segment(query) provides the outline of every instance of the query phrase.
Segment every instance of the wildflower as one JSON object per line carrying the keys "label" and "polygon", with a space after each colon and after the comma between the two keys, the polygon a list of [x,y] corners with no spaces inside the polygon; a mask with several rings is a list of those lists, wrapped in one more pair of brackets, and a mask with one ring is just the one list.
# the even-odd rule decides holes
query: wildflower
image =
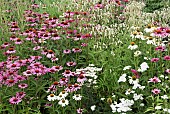
{"label": "wildflower", "polygon": [[136,57],[142,54],[141,51],[135,51],[134,54],[135,58]]}
{"label": "wildflower", "polygon": [[156,88],[152,90],[152,93],[157,94],[159,94],[161,90],[160,89],[156,89]]}
{"label": "wildflower", "polygon": [[148,82],[150,82],[157,83],[162,81],[157,77],[153,77],[155,78],[150,78]]}
{"label": "wildflower", "polygon": [[51,94],[47,96],[47,99],[50,101],[55,101],[57,98],[57,96],[53,94]]}
{"label": "wildflower", "polygon": [[96,107],[96,105],[94,105],[90,107],[92,111],[94,111]]}
{"label": "wildflower", "polygon": [[125,93],[127,95],[132,94],[130,93],[134,93],[136,92],[130,89],[127,89]]}
{"label": "wildflower", "polygon": [[54,56],[54,52],[52,50],[48,50],[48,52],[46,56],[48,57],[46,58],[53,58]]}
{"label": "wildflower", "polygon": [[145,62],[144,62],[140,65],[141,69],[142,72],[146,71],[149,67],[147,63]]}
{"label": "wildflower", "polygon": [[153,58],[152,57],[151,62],[158,62],[159,60],[159,58]]}
{"label": "wildflower", "polygon": [[58,104],[62,106],[63,107],[64,107],[69,104],[69,101],[67,99],[63,99],[59,101]]}
{"label": "wildflower", "polygon": [[10,87],[14,86],[17,82],[16,80],[12,79],[7,79],[5,83],[8,87]]}
{"label": "wildflower", "polygon": [[19,83],[18,87],[23,89],[28,87],[28,85],[24,83],[20,84]]}
{"label": "wildflower", "polygon": [[129,79],[129,84],[137,84],[139,81],[139,79],[137,79],[137,76],[131,76],[133,77],[129,76],[128,75]]}
{"label": "wildflower", "polygon": [[159,37],[163,38],[166,37],[165,32],[159,28],[158,28],[154,30],[154,32],[150,34],[151,36],[155,37]]}
{"label": "wildflower", "polygon": [[170,56],[166,55],[165,57],[164,55],[164,60],[170,61]]}
{"label": "wildflower", "polygon": [[168,99],[170,98],[166,95],[161,96],[162,99]]}
{"label": "wildflower", "polygon": [[76,62],[71,62],[73,61],[65,63],[68,65],[66,66],[75,66],[76,64]]}
{"label": "wildflower", "polygon": [[87,78],[82,74],[80,74],[77,79],[77,83],[78,82],[82,83],[87,80]]}
{"label": "wildflower", "polygon": [[123,70],[127,70],[131,68],[131,66],[126,66],[123,68]]}
{"label": "wildflower", "polygon": [[162,109],[162,107],[160,106],[155,106],[155,109],[158,110]]}
{"label": "wildflower", "polygon": [[60,92],[59,97],[61,94],[63,98],[64,96],[64,98],[68,96],[68,92],[64,91]]}
{"label": "wildflower", "polygon": [[79,48],[74,48],[71,50],[75,53],[81,52],[83,51]]}
{"label": "wildflower", "polygon": [[151,27],[153,26],[150,24],[148,24],[146,28],[143,30],[147,33],[150,33],[154,31],[155,27]]}
{"label": "wildflower", "polygon": [[83,113],[83,109],[79,108],[78,107],[77,112],[78,114],[82,114]]}
{"label": "wildflower", "polygon": [[170,69],[167,69],[165,72],[169,74],[170,74]]}
{"label": "wildflower", "polygon": [[134,42],[131,42],[131,45],[128,46],[128,49],[134,50],[138,48],[137,44],[136,46]]}
{"label": "wildflower", "polygon": [[65,70],[65,72],[61,74],[64,74],[62,75],[66,77],[75,76],[72,74],[74,73],[69,70]]}
{"label": "wildflower", "polygon": [[71,51],[70,49],[67,49],[63,51],[64,54],[68,54],[72,52]]}
{"label": "wildflower", "polygon": [[16,95],[16,97],[22,99],[24,96],[25,98],[26,93],[24,92],[17,92]]}
{"label": "wildflower", "polygon": [[163,46],[159,46],[155,48],[155,50],[163,52],[161,51],[165,51],[165,47]]}
{"label": "wildflower", "polygon": [[22,100],[21,99],[16,97],[13,97],[9,99],[9,102],[12,104],[17,104],[21,102]]}
{"label": "wildflower", "polygon": [[80,101],[82,98],[83,97],[79,94],[74,94],[73,99],[77,101]]}
{"label": "wildflower", "polygon": [[118,82],[126,82],[126,76],[128,75],[124,74],[121,76],[120,75]]}
{"label": "wildflower", "polygon": [[140,100],[138,99],[143,100],[143,95],[142,94],[136,95],[138,94],[134,94],[133,97],[135,101]]}

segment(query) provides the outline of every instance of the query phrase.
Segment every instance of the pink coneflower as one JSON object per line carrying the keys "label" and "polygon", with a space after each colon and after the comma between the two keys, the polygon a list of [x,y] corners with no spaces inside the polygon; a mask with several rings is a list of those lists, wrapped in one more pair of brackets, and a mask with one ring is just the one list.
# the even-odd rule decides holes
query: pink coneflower
{"label": "pink coneflower", "polygon": [[83,109],[79,108],[78,107],[77,112],[78,114],[82,114],[83,113]]}
{"label": "pink coneflower", "polygon": [[155,48],[155,50],[163,52],[161,51],[165,51],[165,47],[163,46],[159,46]]}
{"label": "pink coneflower", "polygon": [[15,44],[22,44],[23,43],[21,39],[19,38],[17,38],[15,42]]}
{"label": "pink coneflower", "polygon": [[84,81],[88,80],[87,79],[83,74],[79,74],[78,79],[77,77],[77,82],[84,83]]}
{"label": "pink coneflower", "polygon": [[75,90],[74,89],[74,85],[70,84],[68,84],[66,88],[64,90],[67,92],[74,92]]}
{"label": "pink coneflower", "polygon": [[26,38],[26,40],[31,41],[35,40],[34,39],[34,36],[30,35]]}
{"label": "pink coneflower", "polygon": [[88,44],[86,43],[81,43],[81,46],[84,47],[88,46]]}
{"label": "pink coneflower", "polygon": [[61,37],[57,35],[59,34],[55,33],[51,38],[53,40],[59,40],[60,38]]}
{"label": "pink coneflower", "polygon": [[47,48],[46,50],[45,48],[41,53],[42,55],[46,55],[48,52]]}
{"label": "pink coneflower", "polygon": [[160,89],[156,89],[156,88],[152,90],[152,93],[157,94],[159,94],[161,90]]}
{"label": "pink coneflower", "polygon": [[77,41],[82,39],[82,35],[81,34],[77,34],[74,36],[74,40]]}
{"label": "pink coneflower", "polygon": [[65,63],[68,65],[66,66],[75,66],[76,64],[76,62],[71,62],[73,61]]}
{"label": "pink coneflower", "polygon": [[75,83],[74,86],[74,90],[76,91],[80,89],[81,89],[81,88],[80,84]]}
{"label": "pink coneflower", "polygon": [[43,47],[38,46],[36,46],[32,49],[34,50],[38,50],[42,48]]}
{"label": "pink coneflower", "polygon": [[30,56],[32,61],[39,60],[43,57],[41,56]]}
{"label": "pink coneflower", "polygon": [[68,78],[61,78],[59,82],[61,86],[65,86],[68,82]]}
{"label": "pink coneflower", "polygon": [[68,54],[72,52],[71,51],[70,49],[67,49],[63,51],[64,54]]}
{"label": "pink coneflower", "polygon": [[52,50],[48,50],[48,52],[46,56],[47,58],[51,58],[55,57],[54,52]]}
{"label": "pink coneflower", "polygon": [[159,28],[155,30],[154,31],[151,35],[151,36],[164,38],[165,36],[165,32],[160,28]]}
{"label": "pink coneflower", "polygon": [[131,71],[138,79],[139,77],[137,70],[133,69],[131,69]]}
{"label": "pink coneflower", "polygon": [[31,70],[25,70],[27,71],[23,72],[24,77],[25,76],[29,76],[33,75]]}
{"label": "pink coneflower", "polygon": [[59,71],[63,69],[63,67],[61,66],[53,66],[52,69],[56,70],[54,71]]}
{"label": "pink coneflower", "polygon": [[1,45],[1,46],[5,48],[9,46],[11,44],[7,42],[6,42]]}
{"label": "pink coneflower", "polygon": [[74,12],[68,11],[63,14],[66,16],[73,16],[74,14]]}
{"label": "pink coneflower", "polygon": [[167,69],[166,71],[169,75],[170,73],[170,69]]}
{"label": "pink coneflower", "polygon": [[17,92],[16,95],[17,98],[22,99],[24,96],[25,98],[26,93],[24,92]]}
{"label": "pink coneflower", "polygon": [[55,93],[57,89],[56,90],[56,85],[52,85],[48,88],[47,93],[51,92],[49,93]]}
{"label": "pink coneflower", "polygon": [[9,102],[12,104],[17,104],[21,102],[22,100],[21,99],[16,97],[13,97],[9,99]]}
{"label": "pink coneflower", "polygon": [[20,65],[16,63],[12,63],[14,64],[9,64],[6,66],[8,69],[15,70],[20,69]]}
{"label": "pink coneflower", "polygon": [[52,104],[51,103],[47,103],[43,106],[48,107],[52,107]]}
{"label": "pink coneflower", "polygon": [[155,78],[150,78],[148,82],[150,82],[157,83],[162,81],[157,77],[153,77]]}
{"label": "pink coneflower", "polygon": [[11,31],[17,31],[21,29],[17,26],[19,25],[12,25],[11,27]]}
{"label": "pink coneflower", "polygon": [[169,37],[170,35],[170,28],[166,28],[165,31],[165,36]]}
{"label": "pink coneflower", "polygon": [[166,55],[165,57],[164,55],[164,60],[166,60],[170,61],[170,56]]}
{"label": "pink coneflower", "polygon": [[159,58],[153,58],[152,57],[151,62],[158,62],[159,60]]}
{"label": "pink coneflower", "polygon": [[60,60],[56,57],[52,57],[51,60],[53,62]]}
{"label": "pink coneflower", "polygon": [[14,81],[15,80],[18,82],[26,80],[27,79],[23,76],[17,75],[14,77]]}
{"label": "pink coneflower", "polygon": [[39,5],[37,4],[32,4],[31,6],[34,8],[39,8]]}
{"label": "pink coneflower", "polygon": [[43,74],[43,73],[42,69],[38,68],[34,69],[31,69],[32,74],[39,76]]}
{"label": "pink coneflower", "polygon": [[65,72],[61,74],[63,74],[63,76],[67,77],[74,76],[72,72],[69,70],[65,70]]}
{"label": "pink coneflower", "polygon": [[100,3],[96,3],[98,4],[95,4],[94,9],[99,9],[97,8],[102,9],[104,8],[104,5]]}
{"label": "pink coneflower", "polygon": [[28,84],[22,83],[23,84],[19,84],[18,87],[23,89],[28,87]]}
{"label": "pink coneflower", "polygon": [[14,86],[17,82],[16,80],[12,79],[7,79],[5,83],[8,87],[10,87]]}
{"label": "pink coneflower", "polygon": [[16,49],[15,51],[14,47],[10,47],[7,51],[7,54],[11,54],[16,53]]}
{"label": "pink coneflower", "polygon": [[58,25],[64,28],[66,28],[70,27],[70,24],[67,22],[62,22]]}
{"label": "pink coneflower", "polygon": [[81,52],[83,51],[79,48],[74,48],[71,50],[75,53]]}
{"label": "pink coneflower", "polygon": [[41,38],[46,40],[50,38],[52,36],[48,33],[45,33]]}

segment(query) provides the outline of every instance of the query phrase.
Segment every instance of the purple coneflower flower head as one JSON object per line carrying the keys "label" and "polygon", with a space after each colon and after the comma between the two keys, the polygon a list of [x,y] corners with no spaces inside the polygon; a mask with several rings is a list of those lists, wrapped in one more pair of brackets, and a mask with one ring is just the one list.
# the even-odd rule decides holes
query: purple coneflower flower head
{"label": "purple coneflower flower head", "polygon": [[17,82],[16,80],[12,79],[7,79],[5,83],[8,87],[10,87],[14,86]]}
{"label": "purple coneflower flower head", "polygon": [[170,74],[170,69],[168,69],[167,68],[166,73]]}
{"label": "purple coneflower flower head", "polygon": [[24,83],[20,84],[19,83],[18,87],[23,89],[28,87],[28,85]]}
{"label": "purple coneflower flower head", "polygon": [[156,94],[155,95],[159,94],[161,90],[156,88],[152,90],[152,93]]}
{"label": "purple coneflower flower head", "polygon": [[65,70],[65,72],[61,74],[63,74],[63,76],[67,77],[74,76],[72,72],[69,70]]}
{"label": "purple coneflower flower head", "polygon": [[84,81],[88,80],[87,79],[83,74],[79,74],[78,79],[77,77],[77,82],[84,83]]}
{"label": "purple coneflower flower head", "polygon": [[158,62],[159,60],[159,58],[153,58],[152,57],[151,62]]}
{"label": "purple coneflower flower head", "polygon": [[165,51],[165,47],[163,46],[159,46],[155,48],[155,50],[163,52],[161,51]]}
{"label": "purple coneflower flower head", "polygon": [[67,49],[63,51],[64,54],[68,54],[72,52],[71,51],[70,49]]}
{"label": "purple coneflower flower head", "polygon": [[170,56],[169,55],[165,55],[167,56],[164,56],[164,60],[170,61]]}
{"label": "purple coneflower flower head", "polygon": [[65,63],[68,65],[66,66],[75,66],[76,64],[77,63],[72,61],[70,62]]}
{"label": "purple coneflower flower head", "polygon": [[77,112],[78,114],[82,114],[83,113],[83,109],[79,108],[78,107]]}
{"label": "purple coneflower flower head", "polygon": [[23,92],[18,92],[16,93],[16,97],[22,99],[24,96],[25,98],[26,93],[22,91]]}
{"label": "purple coneflower flower head", "polygon": [[162,81],[157,77],[153,77],[155,78],[150,78],[148,82],[150,82],[157,83]]}
{"label": "purple coneflower flower head", "polygon": [[79,48],[74,48],[71,50],[75,53],[81,52],[83,51]]}
{"label": "purple coneflower flower head", "polygon": [[48,52],[46,56],[47,58],[51,58],[55,57],[54,52],[52,50],[48,50]]}
{"label": "purple coneflower flower head", "polygon": [[22,100],[21,99],[16,97],[13,97],[9,99],[9,102],[12,104],[17,104],[21,102]]}

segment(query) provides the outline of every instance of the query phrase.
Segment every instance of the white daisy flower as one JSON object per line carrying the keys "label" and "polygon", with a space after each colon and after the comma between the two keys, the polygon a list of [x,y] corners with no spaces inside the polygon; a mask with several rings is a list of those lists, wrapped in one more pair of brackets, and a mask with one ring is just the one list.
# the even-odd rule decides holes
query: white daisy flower
{"label": "white daisy flower", "polygon": [[160,106],[156,106],[155,109],[158,110],[162,109],[162,107]]}
{"label": "white daisy flower", "polygon": [[61,91],[63,92],[60,92],[59,97],[61,94],[64,98],[68,96],[68,93],[65,91]]}
{"label": "white daisy flower", "polygon": [[126,66],[123,68],[123,70],[127,70],[131,68],[131,66]]}
{"label": "white daisy flower", "polygon": [[119,82],[126,82],[126,76],[128,75],[124,74],[121,76],[120,77],[118,81]]}
{"label": "white daisy flower", "polygon": [[59,101],[58,104],[62,106],[63,107],[64,107],[69,104],[69,101],[67,99],[63,99]]}
{"label": "white daisy flower", "polygon": [[128,46],[128,49],[134,50],[138,48],[137,44],[136,46],[134,42],[131,42],[131,45]]}
{"label": "white daisy flower", "polygon": [[162,99],[168,99],[168,96],[166,95],[161,96]]}
{"label": "white daisy flower", "polygon": [[53,94],[51,94],[47,96],[47,98],[49,101],[53,101],[57,99],[57,96]]}
{"label": "white daisy flower", "polygon": [[135,58],[136,57],[142,54],[141,51],[135,51],[134,54]]}
{"label": "white daisy flower", "polygon": [[92,105],[94,106],[91,106],[91,110],[94,111],[96,107],[96,105]]}
{"label": "white daisy flower", "polygon": [[80,101],[82,98],[83,97],[79,94],[74,94],[73,99],[77,101]]}

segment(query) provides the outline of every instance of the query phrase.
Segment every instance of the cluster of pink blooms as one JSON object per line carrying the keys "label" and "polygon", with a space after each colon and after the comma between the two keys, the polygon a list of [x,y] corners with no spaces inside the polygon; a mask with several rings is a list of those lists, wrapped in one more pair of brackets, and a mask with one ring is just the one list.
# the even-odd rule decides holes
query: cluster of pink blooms
{"label": "cluster of pink blooms", "polygon": [[[85,27],[89,27],[84,25],[79,25],[80,21],[85,20],[88,16],[88,12],[76,11],[72,12],[68,11],[64,13],[64,19],[61,20],[56,17],[50,17],[48,13],[43,13],[41,14],[32,10],[25,10],[24,14],[26,25],[26,30],[21,32],[19,26],[18,22],[10,22],[8,25],[11,31],[11,35],[8,42],[3,43],[0,48],[7,59],[6,61],[0,62],[0,85],[10,87],[16,86],[22,90],[30,86],[22,81],[30,80],[29,79],[30,76],[33,76],[35,80],[41,79],[43,75],[50,74],[54,74],[62,71],[62,77],[57,81],[53,82],[53,84],[48,88],[48,92],[56,92],[57,88],[61,88],[68,92],[73,92],[79,90],[83,84],[87,79],[84,73],[82,72],[78,74],[70,70],[76,66],[78,61],[72,61],[76,59],[68,60],[65,64],[66,66],[55,64],[59,59],[58,57],[62,54],[65,58],[68,55],[70,59],[70,54],[74,55],[74,54],[78,55],[84,50],[80,48],[88,46],[86,40],[93,36],[89,33],[80,33],[80,30],[76,30],[78,26]],[[16,56],[18,52],[18,46],[21,48],[27,41],[33,46],[33,49],[29,48],[30,50],[36,53],[41,55],[31,55],[24,59],[20,59],[20,56]],[[56,42],[61,39],[67,40],[75,42],[78,46],[74,45],[62,48],[61,50],[53,49],[44,44],[51,42],[57,43]],[[11,97],[8,101],[12,104],[17,104],[22,101],[22,98],[27,94],[24,92],[17,92],[16,96]],[[48,59],[53,62],[51,67],[47,67],[40,61],[43,59]],[[39,8],[39,5],[33,3],[32,8],[34,9]],[[62,53],[57,53],[58,51],[62,51]],[[20,70],[24,68],[24,71]],[[68,45],[64,44],[66,46]]]}
{"label": "cluster of pink blooms", "polygon": [[168,27],[160,27],[156,29],[155,29],[153,33],[151,35],[155,37],[165,38],[166,37],[170,37],[170,28]]}

